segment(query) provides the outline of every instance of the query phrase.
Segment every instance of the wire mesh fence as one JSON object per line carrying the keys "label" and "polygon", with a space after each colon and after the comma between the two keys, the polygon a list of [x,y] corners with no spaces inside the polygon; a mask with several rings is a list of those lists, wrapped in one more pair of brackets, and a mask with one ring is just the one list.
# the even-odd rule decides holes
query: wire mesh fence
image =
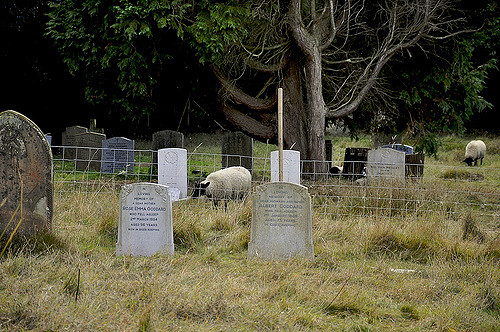
{"label": "wire mesh fence", "polygon": [[[366,168],[370,164],[359,165],[359,161],[335,161],[329,162],[301,161],[300,172],[301,184],[308,187],[312,198],[314,215],[329,218],[359,217],[384,218],[406,217],[411,216],[425,219],[433,214],[437,214],[452,218],[462,218],[469,217],[482,222],[485,227],[494,230],[500,230],[500,169],[485,166],[479,167],[433,165],[428,163],[405,164],[404,175],[400,177],[371,177],[366,175]],[[152,150],[136,150],[114,149],[107,151],[97,148],[53,146],[55,195],[64,195],[69,192],[104,193],[117,193],[124,184],[139,182],[158,182],[158,167],[153,158],[156,152]],[[222,168],[223,160],[247,160],[247,156],[228,155],[205,153],[188,152],[187,167],[188,196],[193,191],[196,182],[204,179],[208,174]],[[271,159],[266,157],[252,157],[252,187],[271,181]],[[344,173],[332,174],[332,165],[344,166]]]}

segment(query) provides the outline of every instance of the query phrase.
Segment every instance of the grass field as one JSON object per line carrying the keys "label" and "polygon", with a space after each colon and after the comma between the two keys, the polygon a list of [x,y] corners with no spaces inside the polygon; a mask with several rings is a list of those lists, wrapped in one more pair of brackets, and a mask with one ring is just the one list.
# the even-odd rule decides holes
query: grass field
{"label": "grass field", "polygon": [[[246,259],[246,250],[250,235],[251,200],[242,203],[230,202],[227,209],[213,209],[209,201],[193,200],[173,204],[175,256],[115,257],[118,217],[118,193],[98,189],[91,192],[56,192],[52,232],[33,239],[16,241],[0,259],[0,329],[7,331],[59,331],[63,330],[146,331],[186,330],[190,331],[251,330],[307,331],[311,330],[388,331],[500,331],[500,225],[497,220],[485,230],[480,220],[431,208],[391,216],[354,212],[352,202],[332,201],[336,209],[350,212],[340,215],[313,212],[314,261],[263,261]],[[438,158],[427,158],[426,163],[442,166],[440,173],[426,175],[444,178],[444,172],[460,164],[468,138],[445,137]],[[498,192],[500,184],[495,182],[500,166],[500,137],[483,137],[488,149],[482,170],[488,190]],[[199,134],[187,137],[187,150],[205,153],[220,153],[216,137]],[[346,137],[334,136],[334,160],[342,160],[345,147],[369,146],[367,137],[353,143]],[[274,150],[274,146],[256,142],[254,155],[260,156]],[[458,193],[470,190],[470,186],[462,188],[463,182],[446,181]]]}

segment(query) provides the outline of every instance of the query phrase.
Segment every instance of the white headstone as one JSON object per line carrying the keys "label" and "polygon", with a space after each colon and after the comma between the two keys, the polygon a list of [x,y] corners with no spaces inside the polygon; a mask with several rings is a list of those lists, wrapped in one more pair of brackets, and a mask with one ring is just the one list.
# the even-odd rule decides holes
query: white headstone
{"label": "white headstone", "polygon": [[392,180],[397,179],[404,179],[405,175],[405,154],[406,153],[389,148],[381,148],[374,150],[369,150],[367,159],[366,170],[367,177],[370,179],[379,178],[383,178]]}
{"label": "white headstone", "polygon": [[130,173],[134,173],[134,140],[129,139],[122,137],[114,137],[102,141],[102,155],[101,172],[106,173],[114,173],[118,171],[126,171]]}
{"label": "white headstone", "polygon": [[252,218],[250,240],[248,248],[248,258],[256,257],[266,259],[288,259],[295,256],[311,259],[315,258],[312,237],[311,199],[307,187],[293,183],[279,182],[277,183],[267,183],[256,187],[253,200]]}
{"label": "white headstone", "polygon": [[151,183],[137,183],[123,186],[120,194],[118,239],[116,252],[117,256],[125,255],[138,256],[149,256],[159,253],[163,253],[174,254],[172,210],[172,205],[170,195],[167,187],[162,185]]}
{"label": "white headstone", "polygon": [[158,183],[169,187],[171,191],[171,196],[175,195],[175,188],[177,188],[179,192],[178,197],[182,199],[187,197],[187,150],[180,148],[167,148],[158,150]]}
{"label": "white headstone", "polygon": [[[300,184],[300,152],[293,150],[283,150],[283,181],[298,184]],[[279,151],[271,151],[271,182],[279,182]]]}

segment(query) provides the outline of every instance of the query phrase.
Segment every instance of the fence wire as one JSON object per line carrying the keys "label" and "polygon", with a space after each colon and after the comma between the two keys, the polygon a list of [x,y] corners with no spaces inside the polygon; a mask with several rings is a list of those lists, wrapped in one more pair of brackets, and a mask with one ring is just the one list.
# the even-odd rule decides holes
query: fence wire
{"label": "fence wire", "polygon": [[[363,217],[382,218],[409,217],[430,218],[435,214],[453,218],[473,218],[492,230],[500,230],[500,169],[486,166],[478,167],[433,165],[429,163],[422,165],[406,165],[406,177],[366,177],[365,167],[356,173],[348,174],[331,174],[330,169],[333,165],[346,166],[344,161],[321,162],[315,161],[301,161],[301,184],[308,187],[312,200],[314,215],[318,217],[331,218]],[[70,192],[103,193],[118,193],[123,185],[138,182],[158,182],[158,165],[154,163],[156,150],[128,150],[114,149],[106,151],[96,148],[53,146],[55,194],[63,196]],[[208,174],[222,168],[223,160],[241,160],[242,164],[248,162],[249,157],[243,156],[188,152],[187,165],[188,195],[194,190],[195,182],[205,179]],[[253,157],[251,163],[252,187],[271,181],[271,159]],[[408,170],[410,166],[421,167],[422,173],[409,175]],[[104,153],[107,157],[102,159]]]}

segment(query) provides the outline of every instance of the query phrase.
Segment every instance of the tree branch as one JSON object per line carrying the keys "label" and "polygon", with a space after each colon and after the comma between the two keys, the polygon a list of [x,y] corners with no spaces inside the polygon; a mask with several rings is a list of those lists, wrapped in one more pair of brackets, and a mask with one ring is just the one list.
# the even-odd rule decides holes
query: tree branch
{"label": "tree branch", "polygon": [[222,107],[222,111],[228,120],[230,122],[244,132],[250,136],[255,137],[261,139],[275,139],[275,132],[271,126],[267,126],[245,114],[230,106],[225,103]]}
{"label": "tree branch", "polygon": [[225,91],[229,93],[235,102],[242,104],[252,109],[259,111],[271,109],[273,108],[277,101],[277,96],[275,93],[273,97],[266,99],[262,99],[250,96],[241,90],[236,87],[235,85],[231,84],[228,78],[224,76],[222,72],[214,65],[211,65],[212,69],[215,75],[222,85]]}

